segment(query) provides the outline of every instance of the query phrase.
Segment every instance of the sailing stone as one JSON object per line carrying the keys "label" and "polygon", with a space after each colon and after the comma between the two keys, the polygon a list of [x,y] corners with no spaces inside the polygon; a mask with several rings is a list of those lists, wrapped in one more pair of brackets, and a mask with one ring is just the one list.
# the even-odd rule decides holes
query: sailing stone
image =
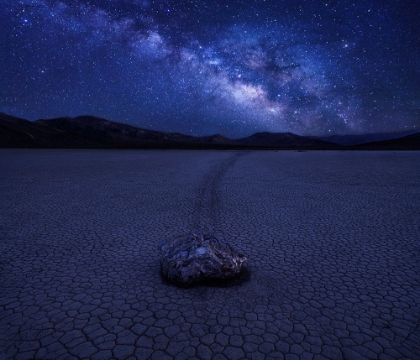
{"label": "sailing stone", "polygon": [[219,279],[221,280],[230,279],[240,274],[243,262],[247,259],[244,255],[237,252],[229,245],[221,240],[209,235],[205,236],[194,234],[178,237],[174,239],[162,241],[159,245],[162,255],[161,263],[163,275],[167,277],[170,282],[181,285],[188,285],[202,281]]}

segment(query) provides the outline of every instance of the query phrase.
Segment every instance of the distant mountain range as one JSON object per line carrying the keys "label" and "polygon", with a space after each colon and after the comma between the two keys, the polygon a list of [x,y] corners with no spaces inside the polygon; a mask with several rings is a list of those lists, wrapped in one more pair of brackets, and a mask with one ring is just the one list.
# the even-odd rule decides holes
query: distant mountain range
{"label": "distant mountain range", "polygon": [[190,136],[178,133],[167,133],[139,128],[90,116],[82,116],[74,118],[60,118],[45,120],[29,121],[0,113],[0,148],[100,148],[177,149],[285,149],[308,150],[342,150],[347,149],[362,150],[420,150],[420,132],[391,133],[387,134],[352,135],[325,137],[308,137],[300,136],[290,133],[273,133],[265,132],[257,133],[245,138],[237,139],[229,139],[218,134],[210,136],[198,137]]}
{"label": "distant mountain range", "polygon": [[334,135],[326,137],[320,137],[310,136],[310,138],[319,139],[330,142],[346,146],[358,145],[361,144],[381,141],[388,140],[396,139],[415,134],[419,132],[418,130],[412,130],[410,131],[399,132],[393,133],[366,134],[358,135]]}

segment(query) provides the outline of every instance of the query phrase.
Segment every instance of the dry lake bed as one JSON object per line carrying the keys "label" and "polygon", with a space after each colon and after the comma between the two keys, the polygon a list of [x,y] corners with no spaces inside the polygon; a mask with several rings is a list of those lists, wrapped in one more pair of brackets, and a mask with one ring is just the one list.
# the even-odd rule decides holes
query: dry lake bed
{"label": "dry lake bed", "polygon": [[[0,150],[0,359],[353,359],[420,359],[420,152],[260,151],[6,150]],[[194,232],[216,235],[247,255],[246,272],[239,280],[223,286],[202,285],[188,288],[179,288],[166,282],[160,275],[158,244],[161,239]]]}

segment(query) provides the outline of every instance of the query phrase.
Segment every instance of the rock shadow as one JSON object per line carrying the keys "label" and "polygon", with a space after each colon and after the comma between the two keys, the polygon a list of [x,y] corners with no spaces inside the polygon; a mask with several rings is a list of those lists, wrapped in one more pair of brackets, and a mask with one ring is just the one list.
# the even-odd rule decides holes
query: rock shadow
{"label": "rock shadow", "polygon": [[182,283],[178,283],[172,282],[164,275],[162,270],[162,266],[160,266],[160,275],[162,283],[168,286],[173,286],[179,288],[185,289],[202,287],[227,288],[240,286],[250,281],[251,279],[251,272],[247,265],[244,264],[241,269],[241,272],[236,276],[232,278],[226,279],[208,279],[190,284],[187,285]]}

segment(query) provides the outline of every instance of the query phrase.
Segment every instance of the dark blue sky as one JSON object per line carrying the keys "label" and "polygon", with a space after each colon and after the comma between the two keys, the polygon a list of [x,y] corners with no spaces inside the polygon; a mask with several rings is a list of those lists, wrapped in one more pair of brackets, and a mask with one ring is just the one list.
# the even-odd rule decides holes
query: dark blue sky
{"label": "dark blue sky", "polygon": [[62,116],[92,115],[145,128],[199,135],[218,133],[232,137],[246,136],[258,131],[291,132],[303,135],[317,135],[399,131],[420,128],[420,45],[419,10],[414,1],[275,1],[137,0],[0,0],[0,111],[32,120]]}

